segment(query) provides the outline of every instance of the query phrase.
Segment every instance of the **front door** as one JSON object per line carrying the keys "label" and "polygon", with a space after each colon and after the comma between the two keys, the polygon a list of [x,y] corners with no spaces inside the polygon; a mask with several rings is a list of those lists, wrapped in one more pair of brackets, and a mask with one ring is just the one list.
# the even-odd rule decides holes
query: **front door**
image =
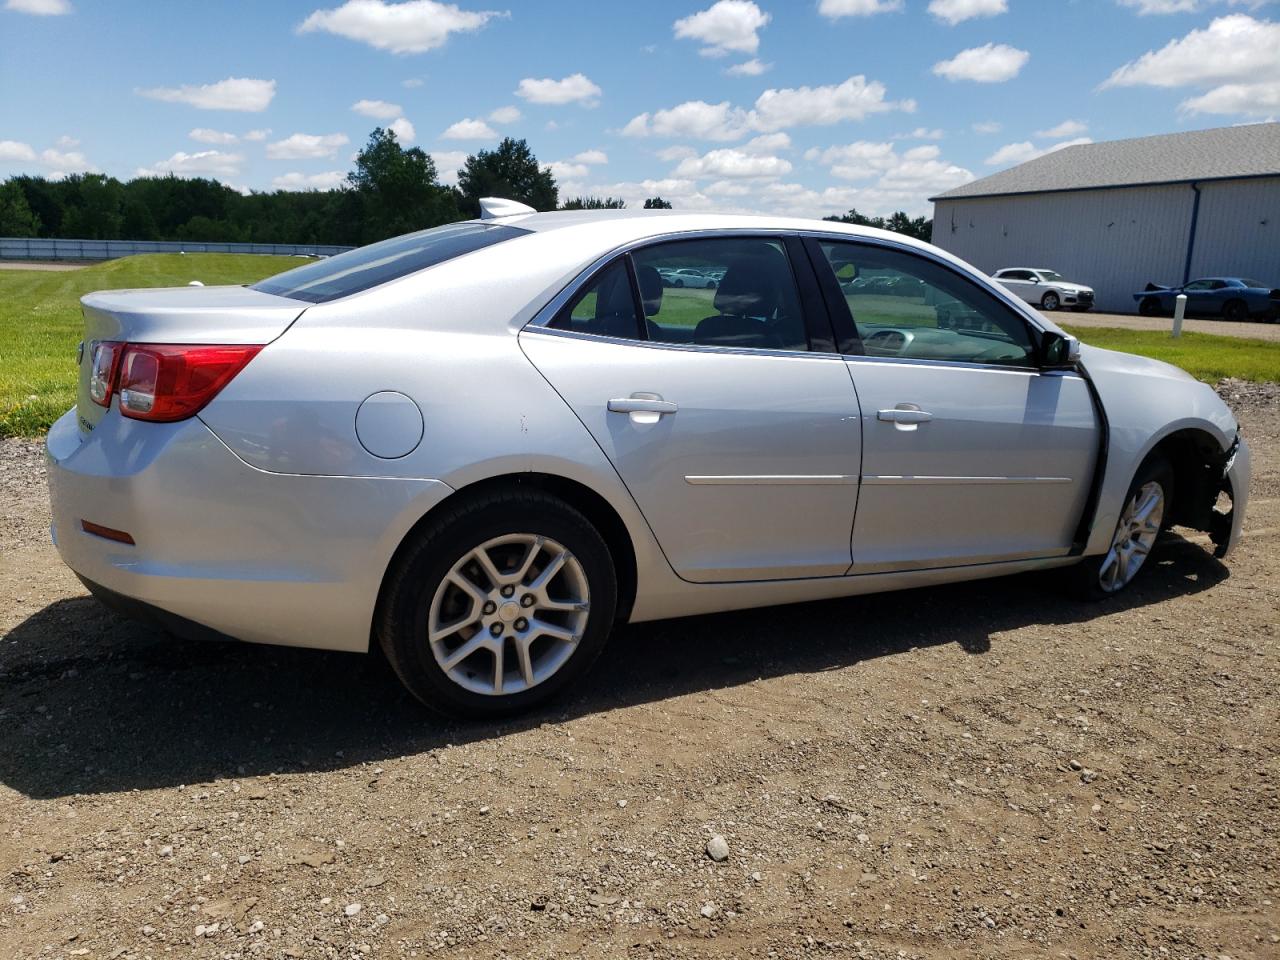
{"label": "front door", "polygon": [[853,573],[926,568],[1064,555],[1069,551],[1089,493],[1099,442],[1099,428],[1087,383],[1076,373],[1040,370],[1037,365],[1037,332],[1017,313],[971,281],[938,262],[902,248],[823,241],[819,245],[832,265],[857,264],[860,275],[898,276],[913,296],[881,297],[850,291],[844,296],[864,352],[847,360],[859,397],[863,421],[863,457],[858,512],[853,535]]}
{"label": "front door", "polygon": [[[592,277],[546,327],[528,327],[520,336],[521,347],[595,437],[640,507],[673,568],[684,580],[707,582],[834,576],[845,574],[851,562],[850,537],[857,499],[861,447],[858,404],[843,359],[833,352],[815,352],[785,241],[766,237],[729,237],[664,243],[619,258]],[[681,267],[724,273],[715,289],[667,286],[662,279]]]}

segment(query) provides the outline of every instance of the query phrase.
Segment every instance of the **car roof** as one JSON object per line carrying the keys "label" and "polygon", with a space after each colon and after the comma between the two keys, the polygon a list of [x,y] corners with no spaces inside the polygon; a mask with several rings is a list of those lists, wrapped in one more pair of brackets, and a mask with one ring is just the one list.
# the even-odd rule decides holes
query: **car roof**
{"label": "car roof", "polygon": [[881,239],[888,239],[914,246],[927,246],[919,241],[894,232],[831,221],[795,217],[636,209],[556,211],[490,218],[482,222],[489,224],[502,224],[540,233],[584,229],[608,233],[622,242],[677,232],[712,230],[818,231]]}

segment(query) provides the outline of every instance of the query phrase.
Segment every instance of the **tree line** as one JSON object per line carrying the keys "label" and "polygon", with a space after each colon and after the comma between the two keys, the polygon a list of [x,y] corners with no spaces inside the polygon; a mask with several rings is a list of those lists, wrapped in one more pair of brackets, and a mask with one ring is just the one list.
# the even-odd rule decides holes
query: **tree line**
{"label": "tree line", "polygon": [[[496,148],[469,155],[458,172],[457,186],[442,185],[434,159],[420,147],[404,148],[391,130],[376,128],[356,158],[355,167],[340,187],[328,190],[251,192],[245,195],[218,180],[170,175],[140,177],[125,181],[95,173],[75,174],[56,180],[27,175],[12,176],[0,185],[0,237],[27,237],[358,245],[429,227],[479,216],[479,198],[497,196],[517,200],[540,211],[560,209],[619,209],[626,206],[621,198],[584,196],[561,200],[558,185],[550,170],[540,165],[524,139],[505,138]],[[889,218],[866,218],[854,212],[826,219],[885,227],[927,240],[931,222],[898,213]],[[670,209],[673,205],[659,196],[644,200],[644,209]]]}

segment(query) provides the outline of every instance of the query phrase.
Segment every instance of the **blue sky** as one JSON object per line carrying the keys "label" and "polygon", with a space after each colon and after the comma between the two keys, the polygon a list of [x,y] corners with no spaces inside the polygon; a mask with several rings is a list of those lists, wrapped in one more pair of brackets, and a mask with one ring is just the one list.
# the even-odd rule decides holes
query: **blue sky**
{"label": "blue sky", "polygon": [[565,194],[620,194],[631,204],[658,193],[682,207],[824,215],[855,207],[867,213],[929,212],[928,196],[1065,144],[1274,119],[1280,115],[1280,6],[1266,0],[673,0],[621,3],[562,0],[438,3],[428,0],[149,2],[122,0],[3,0],[0,23],[0,174],[99,171],[125,178],[147,171],[212,176],[243,189],[327,187],[339,181],[373,126],[393,124],[404,140],[433,154],[447,183],[463,157],[508,135],[526,138],[541,162],[552,164]]}

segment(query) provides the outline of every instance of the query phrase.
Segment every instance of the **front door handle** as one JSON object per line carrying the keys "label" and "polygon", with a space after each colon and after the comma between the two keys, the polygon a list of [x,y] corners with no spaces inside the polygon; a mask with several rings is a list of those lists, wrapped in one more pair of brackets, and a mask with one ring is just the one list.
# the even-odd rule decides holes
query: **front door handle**
{"label": "front door handle", "polygon": [[892,423],[913,425],[928,422],[934,418],[932,413],[917,409],[894,408],[878,410],[877,416],[878,420]]}
{"label": "front door handle", "polygon": [[646,413],[660,415],[673,414],[677,412],[679,406],[674,402],[663,400],[660,396],[649,394],[639,394],[626,398],[615,398],[608,401],[607,408],[610,412],[634,414],[639,413]]}

